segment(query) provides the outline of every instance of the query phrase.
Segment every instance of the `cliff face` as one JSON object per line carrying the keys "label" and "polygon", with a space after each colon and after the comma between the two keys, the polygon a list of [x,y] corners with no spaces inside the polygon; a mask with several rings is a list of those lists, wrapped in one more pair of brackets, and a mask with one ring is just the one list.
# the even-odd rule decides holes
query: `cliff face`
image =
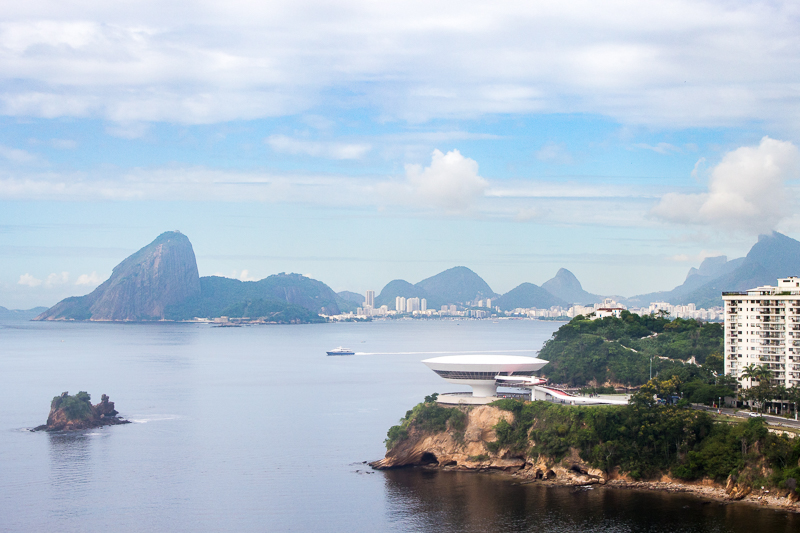
{"label": "cliff face", "polygon": [[[618,465],[607,471],[592,467],[581,458],[578,449],[574,447],[564,448],[558,459],[537,453],[528,454],[527,449],[515,451],[498,445],[497,433],[506,434],[510,427],[521,424],[525,418],[524,411],[517,420],[512,412],[492,406],[468,407],[452,407],[463,411],[467,416],[449,417],[445,429],[421,431],[418,426],[420,418],[423,425],[441,417],[427,407],[429,413],[425,417],[421,411],[413,418],[419,406],[405,416],[408,423],[396,426],[389,431],[389,439],[396,439],[401,434],[406,435],[394,444],[383,459],[369,464],[376,469],[385,469],[415,466],[448,470],[481,471],[499,471],[509,473],[520,483],[543,481],[555,484],[579,487],[596,484],[610,487],[691,493],[721,501],[744,501],[781,509],[800,511],[800,493],[791,487],[752,487],[753,476],[745,471],[728,476],[726,485],[706,477],[691,481],[676,479],[662,473],[646,481],[634,479]],[[535,427],[527,433],[529,443],[535,448],[549,438],[555,438],[553,433],[535,431]],[[756,468],[759,479],[768,478],[771,472],[761,457]],[[559,421],[550,420],[550,425],[555,424],[556,434],[571,431]],[[540,431],[549,423],[544,418],[540,418]],[[466,423],[453,425],[450,421],[465,419]],[[398,431],[392,438],[393,430],[403,428],[406,432]]]}
{"label": "cliff face", "polygon": [[467,411],[467,423],[463,432],[451,430],[435,433],[425,433],[412,426],[407,438],[397,444],[387,452],[385,458],[371,463],[372,468],[381,469],[428,465],[463,470],[496,470],[515,473],[528,479],[556,479],[563,484],[573,485],[604,484],[609,477],[602,471],[586,465],[575,450],[559,462],[552,462],[541,456],[536,459],[504,449],[491,454],[486,445],[496,440],[495,426],[502,420],[513,424],[514,414],[491,406],[478,406]]}
{"label": "cliff face", "polygon": [[193,248],[187,237],[177,231],[163,233],[151,243],[126,259],[114,268],[111,277],[87,296],[67,298],[39,316],[35,320],[53,320],[64,319],[87,320],[155,320],[164,318],[164,311],[167,306],[180,303],[200,293],[200,281]]}

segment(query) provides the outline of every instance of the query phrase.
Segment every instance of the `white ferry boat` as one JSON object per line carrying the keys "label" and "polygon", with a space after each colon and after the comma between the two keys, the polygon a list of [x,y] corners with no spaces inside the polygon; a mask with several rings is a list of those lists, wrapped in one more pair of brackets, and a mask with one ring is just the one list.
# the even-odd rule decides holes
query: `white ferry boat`
{"label": "white ferry boat", "polygon": [[349,349],[344,348],[340,346],[340,347],[334,349],[326,352],[328,356],[339,356],[354,355],[355,352]]}

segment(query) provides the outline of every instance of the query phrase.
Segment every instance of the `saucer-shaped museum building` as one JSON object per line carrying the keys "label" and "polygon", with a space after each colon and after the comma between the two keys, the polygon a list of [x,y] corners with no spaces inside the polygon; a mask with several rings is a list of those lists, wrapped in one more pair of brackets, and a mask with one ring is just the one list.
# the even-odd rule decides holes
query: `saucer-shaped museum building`
{"label": "saucer-shaped museum building", "polygon": [[496,395],[498,384],[507,385],[516,382],[520,384],[534,384],[539,381],[533,374],[547,364],[548,361],[532,357],[505,355],[474,355],[470,354],[439,357],[421,361],[449,383],[468,385],[473,388],[473,397],[491,397]]}

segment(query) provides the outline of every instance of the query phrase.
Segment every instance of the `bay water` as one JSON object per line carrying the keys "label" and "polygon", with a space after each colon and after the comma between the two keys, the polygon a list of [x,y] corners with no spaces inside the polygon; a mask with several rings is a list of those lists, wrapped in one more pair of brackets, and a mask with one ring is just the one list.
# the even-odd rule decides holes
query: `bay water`
{"label": "bay water", "polygon": [[[428,393],[462,390],[441,380],[419,361],[448,353],[505,353],[533,356],[561,323],[529,320],[403,321],[224,328],[193,324],[127,324],[6,321],[0,324],[0,531],[119,532],[162,531],[394,531],[689,532],[800,531],[798,516],[744,505],[723,505],[687,496],[596,488],[585,491],[537,485],[519,485],[502,476],[407,469],[375,473],[364,462],[383,457],[385,432]],[[74,393],[88,390],[96,403],[105,392],[131,424],[71,433],[31,433],[28,429],[45,422],[51,399],[65,390]],[[341,345],[356,350],[355,357],[327,357],[325,351]]]}

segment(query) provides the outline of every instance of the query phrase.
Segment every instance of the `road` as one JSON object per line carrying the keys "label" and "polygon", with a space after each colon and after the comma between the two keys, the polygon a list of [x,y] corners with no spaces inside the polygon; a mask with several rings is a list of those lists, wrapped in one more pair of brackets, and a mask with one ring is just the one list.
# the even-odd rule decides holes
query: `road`
{"label": "road", "polygon": [[[763,417],[768,424],[772,426],[779,426],[790,427],[800,429],[800,421],[792,420],[777,416],[765,414]],[[737,411],[730,408],[721,408],[721,414],[727,415],[746,419],[750,417],[750,412],[741,410]],[[700,405],[693,405],[692,407],[699,410],[703,410],[711,412],[717,412],[717,408],[712,408]]]}

